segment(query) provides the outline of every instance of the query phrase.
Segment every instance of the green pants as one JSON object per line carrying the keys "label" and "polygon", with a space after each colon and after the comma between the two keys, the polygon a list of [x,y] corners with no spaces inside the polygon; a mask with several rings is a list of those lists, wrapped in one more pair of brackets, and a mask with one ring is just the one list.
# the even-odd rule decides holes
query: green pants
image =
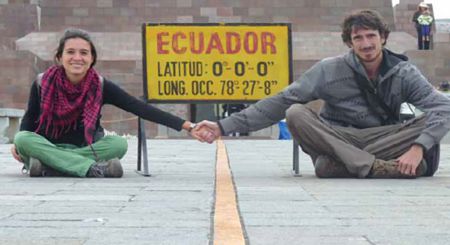
{"label": "green pants", "polygon": [[[53,144],[44,137],[33,132],[25,131],[20,131],[15,135],[14,142],[17,151],[24,162],[25,168],[29,169],[29,161],[30,157],[40,160],[42,164],[50,167],[58,171],[72,176],[85,177],[89,169],[97,160],[92,150],[89,146],[81,147],[69,144]],[[122,158],[125,154],[128,148],[126,140],[119,136],[106,136],[91,145],[100,161],[104,161],[116,158]]]}

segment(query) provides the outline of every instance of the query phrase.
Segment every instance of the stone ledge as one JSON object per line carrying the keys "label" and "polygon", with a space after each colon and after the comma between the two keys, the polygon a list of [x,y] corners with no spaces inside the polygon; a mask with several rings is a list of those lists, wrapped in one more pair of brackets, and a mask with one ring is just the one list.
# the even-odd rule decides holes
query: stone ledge
{"label": "stone ledge", "polygon": [[8,143],[12,143],[14,136],[18,131],[20,126],[20,122],[24,114],[24,110],[19,109],[5,108],[0,108],[0,144]]}
{"label": "stone ledge", "polygon": [[0,108],[0,117],[23,117],[24,113],[24,110],[20,109],[6,108]]}

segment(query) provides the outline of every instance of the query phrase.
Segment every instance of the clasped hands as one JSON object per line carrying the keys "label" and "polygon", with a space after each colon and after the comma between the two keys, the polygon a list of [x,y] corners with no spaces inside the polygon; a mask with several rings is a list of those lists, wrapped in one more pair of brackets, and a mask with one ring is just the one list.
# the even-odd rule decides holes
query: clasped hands
{"label": "clasped hands", "polygon": [[190,135],[194,138],[200,141],[201,142],[206,142],[210,144],[212,143],[221,136],[221,131],[219,126],[217,122],[207,121],[209,120],[204,120],[200,122],[199,122],[195,128],[191,130]]}

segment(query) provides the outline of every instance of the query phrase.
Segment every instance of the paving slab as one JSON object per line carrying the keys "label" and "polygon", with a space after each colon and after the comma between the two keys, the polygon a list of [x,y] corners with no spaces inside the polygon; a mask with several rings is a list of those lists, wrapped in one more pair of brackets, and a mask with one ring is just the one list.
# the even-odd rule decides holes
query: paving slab
{"label": "paving slab", "polygon": [[[291,173],[292,141],[230,141],[226,143],[238,195],[240,211],[248,239],[249,244],[448,244],[450,235],[449,203],[450,187],[450,158],[449,145],[442,145],[441,167],[434,178],[406,179],[319,179],[315,177],[311,161],[305,154],[300,154],[300,169],[301,177],[293,177]],[[252,150],[241,151],[250,145]]]}
{"label": "paving slab", "polygon": [[12,145],[0,145],[0,165],[3,170],[0,175],[0,244],[208,244],[211,239],[211,215],[214,199],[215,145],[202,144],[192,140],[157,140],[148,142],[151,177],[144,177],[136,173],[137,140],[130,140],[128,153],[122,161],[125,173],[121,179],[60,178],[31,178],[21,174],[19,164],[10,156],[9,149]]}
{"label": "paving slab", "polygon": [[[57,178],[31,178],[21,173],[20,166],[9,154],[10,145],[0,145],[0,244],[212,244],[215,191],[216,145],[202,144],[192,140],[148,140],[149,164],[151,177],[144,177],[136,173],[137,143],[136,139],[129,139],[129,150],[122,161],[125,172],[124,177],[119,179]],[[304,153],[300,154],[300,178],[292,174],[292,141],[264,140],[236,140],[226,139],[225,143],[235,186],[240,216],[247,244],[450,244],[450,145],[442,144],[441,167],[433,178],[376,180],[372,179],[319,179],[315,177],[311,161]]]}

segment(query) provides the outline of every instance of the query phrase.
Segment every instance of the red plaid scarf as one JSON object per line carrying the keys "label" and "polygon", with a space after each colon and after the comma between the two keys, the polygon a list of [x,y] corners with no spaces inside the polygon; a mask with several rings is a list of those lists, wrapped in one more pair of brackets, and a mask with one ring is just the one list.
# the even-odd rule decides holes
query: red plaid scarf
{"label": "red plaid scarf", "polygon": [[98,118],[102,104],[102,88],[98,73],[91,67],[81,82],[75,86],[67,79],[63,66],[52,66],[43,74],[40,92],[41,96],[41,100],[40,105],[41,113],[38,126],[36,132],[45,125],[45,131],[46,135],[51,127],[51,137],[55,138],[59,138],[63,133],[68,132],[71,128],[76,129],[80,114],[84,125],[84,135],[87,143],[92,144]]}

